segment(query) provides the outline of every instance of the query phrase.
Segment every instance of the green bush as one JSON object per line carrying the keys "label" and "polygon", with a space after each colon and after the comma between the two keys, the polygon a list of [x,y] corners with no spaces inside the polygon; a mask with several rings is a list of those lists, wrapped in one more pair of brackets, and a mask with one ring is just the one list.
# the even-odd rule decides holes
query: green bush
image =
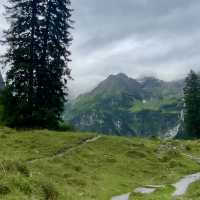
{"label": "green bush", "polygon": [[57,200],[59,195],[53,184],[49,183],[43,183],[42,186],[42,190],[44,195],[44,199],[47,200]]}
{"label": "green bush", "polygon": [[65,132],[66,131],[70,131],[74,132],[75,130],[75,129],[72,125],[65,123],[60,123],[58,128],[55,130]]}
{"label": "green bush", "polygon": [[30,183],[27,179],[26,181],[26,178],[21,177],[21,178],[16,179],[14,183],[15,187],[25,194],[27,195],[31,195],[32,191],[33,191],[32,187],[31,182]]}
{"label": "green bush", "polygon": [[2,161],[0,164],[0,170],[4,172],[5,173],[10,172],[10,173],[14,172],[18,172],[23,175],[28,177],[30,174],[30,173],[26,165],[22,163],[17,161],[5,160],[6,161]]}
{"label": "green bush", "polygon": [[10,193],[10,191],[9,187],[8,187],[4,185],[0,184],[0,195],[8,195],[6,194]]}

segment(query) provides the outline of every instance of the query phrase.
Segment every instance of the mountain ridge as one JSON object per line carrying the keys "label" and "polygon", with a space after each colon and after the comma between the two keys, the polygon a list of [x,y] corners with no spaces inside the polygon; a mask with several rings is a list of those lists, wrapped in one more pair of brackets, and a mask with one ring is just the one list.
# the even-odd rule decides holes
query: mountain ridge
{"label": "mountain ridge", "polygon": [[[184,81],[182,80],[170,82],[166,82],[152,77],[146,77],[142,79],[134,79],[127,76],[126,74],[121,73],[116,75],[111,75],[99,84],[91,91],[76,98],[76,100],[66,106],[65,120],[72,124],[77,128],[83,131],[90,131],[101,132],[109,134],[128,135],[138,135],[143,136],[158,135],[162,135],[177,126],[179,118],[179,113],[181,109],[180,100],[182,98],[183,94],[182,90],[184,86]],[[155,124],[155,120],[160,123]]]}

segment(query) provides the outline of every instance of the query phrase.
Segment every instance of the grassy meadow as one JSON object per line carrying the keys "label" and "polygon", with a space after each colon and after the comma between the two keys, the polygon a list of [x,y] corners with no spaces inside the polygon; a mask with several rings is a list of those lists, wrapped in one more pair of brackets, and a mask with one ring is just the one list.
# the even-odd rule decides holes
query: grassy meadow
{"label": "grassy meadow", "polygon": [[[180,141],[152,139],[130,138],[111,136],[103,136],[96,138],[96,135],[91,133],[56,132],[44,130],[32,131],[18,131],[6,128],[0,128],[0,199],[5,200],[110,200],[112,196],[118,195],[133,191],[139,186],[152,185],[164,185],[164,187],[159,189],[154,193],[150,195],[144,195],[132,193],[130,200],[171,200],[171,194],[174,189],[171,185],[177,181],[182,177],[200,171],[200,165],[194,160],[185,155],[192,155],[198,157],[200,150],[200,141]],[[178,198],[185,200],[199,200],[200,182],[193,183],[185,196]],[[89,140],[92,138],[97,140]]]}

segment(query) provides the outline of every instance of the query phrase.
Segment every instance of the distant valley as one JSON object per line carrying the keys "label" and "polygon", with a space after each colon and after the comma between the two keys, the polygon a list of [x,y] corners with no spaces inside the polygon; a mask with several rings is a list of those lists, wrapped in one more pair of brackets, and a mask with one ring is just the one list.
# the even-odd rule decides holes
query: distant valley
{"label": "distant valley", "polygon": [[183,95],[184,80],[180,80],[171,82],[167,82],[151,77],[147,77],[140,79],[135,79],[131,78],[126,75],[121,73],[116,75],[110,75],[107,79],[103,81],[94,89],[90,92],[80,96],[66,105],[66,110],[64,115],[65,121],[69,122],[76,128],[82,131],[90,131],[108,134],[139,136],[143,136],[147,137],[154,136],[172,136],[177,133],[180,124],[181,112],[183,105],[182,99]]}

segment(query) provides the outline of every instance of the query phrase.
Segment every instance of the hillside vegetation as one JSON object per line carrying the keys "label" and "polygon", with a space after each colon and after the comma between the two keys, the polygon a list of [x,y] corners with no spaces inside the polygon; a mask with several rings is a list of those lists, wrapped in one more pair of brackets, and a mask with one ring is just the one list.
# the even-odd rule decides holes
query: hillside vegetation
{"label": "hillside vegetation", "polygon": [[[161,195],[147,196],[131,196],[132,200],[161,199],[165,194],[165,199],[172,199],[169,194],[174,190],[169,185],[177,181],[183,176],[200,171],[200,167],[198,163],[185,155],[199,156],[200,141],[161,141],[157,139],[147,140],[148,139],[102,136],[101,137],[88,133],[67,133],[43,131],[17,131],[6,128],[0,128],[0,134],[1,143],[0,150],[0,199],[5,200],[73,200],[110,200],[112,196],[123,194],[132,191],[137,187],[147,185],[165,185],[166,187],[159,191]],[[193,184],[184,198],[199,199],[198,190],[200,183]]]}
{"label": "hillside vegetation", "polygon": [[132,112],[139,112],[143,110],[144,110],[161,111],[165,113],[170,113],[170,112],[174,113],[178,113],[178,109],[176,109],[177,104],[178,100],[179,99],[169,99],[165,98],[167,99],[154,100],[144,101],[138,101],[134,102],[133,107],[131,109]]}
{"label": "hillside vegetation", "polygon": [[66,111],[64,115],[66,121],[73,125],[78,129],[82,131],[90,131],[108,134],[140,136],[163,136],[175,128],[180,122],[180,113],[183,107],[182,102],[183,91],[182,91],[184,84],[183,80],[172,82],[167,82],[151,77],[147,77],[141,80],[129,78],[126,74],[110,75],[106,80],[102,81],[95,89],[88,93],[80,96],[71,102],[66,107]]}

